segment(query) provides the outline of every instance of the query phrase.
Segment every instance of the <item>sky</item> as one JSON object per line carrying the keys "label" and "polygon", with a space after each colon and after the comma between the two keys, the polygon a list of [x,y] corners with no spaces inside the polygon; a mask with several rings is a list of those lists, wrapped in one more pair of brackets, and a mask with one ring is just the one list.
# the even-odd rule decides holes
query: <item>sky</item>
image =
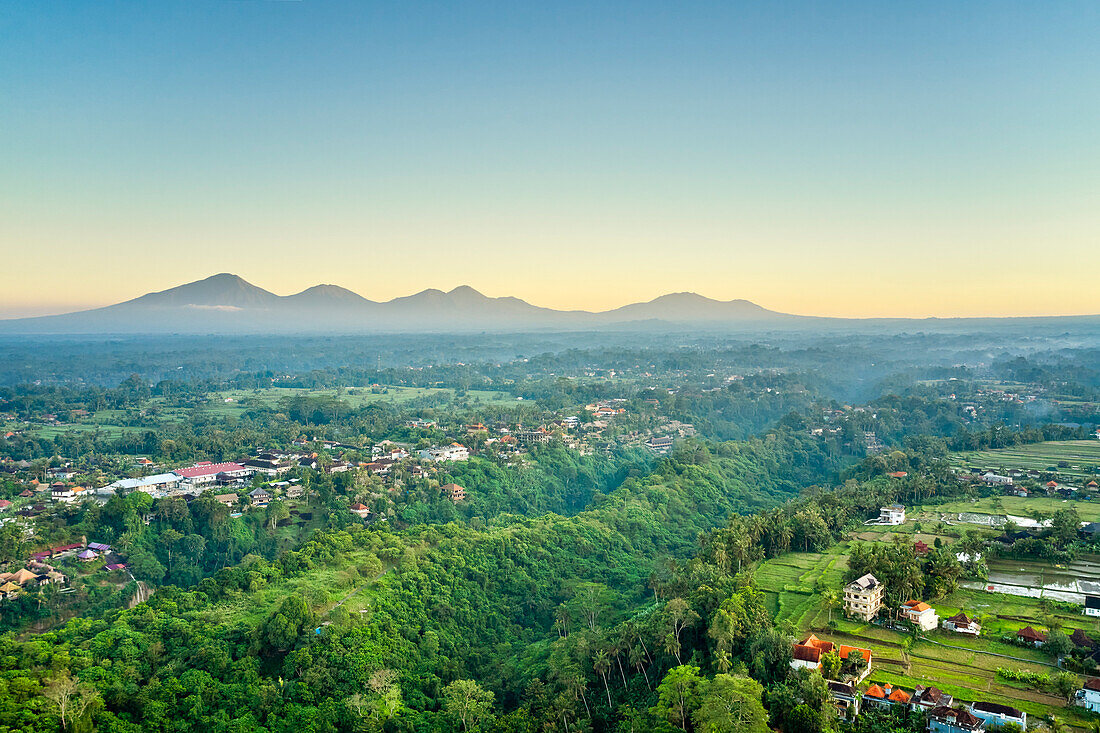
{"label": "sky", "polygon": [[1077,2],[647,2],[392,2],[159,0],[155,3],[0,0],[0,241],[4,254],[0,317],[46,314],[111,303],[227,271],[282,295],[320,283],[340,284],[376,301],[466,283],[492,296],[513,295],[547,307],[604,309],[684,290],[722,299],[745,298],[782,312],[843,317],[1100,314],[1100,42],[1100,2]]}

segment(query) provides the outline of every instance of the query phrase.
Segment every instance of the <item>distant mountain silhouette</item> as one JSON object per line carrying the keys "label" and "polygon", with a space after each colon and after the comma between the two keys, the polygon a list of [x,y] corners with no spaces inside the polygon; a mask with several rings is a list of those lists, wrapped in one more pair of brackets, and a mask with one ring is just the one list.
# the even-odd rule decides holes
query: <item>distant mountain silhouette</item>
{"label": "distant mountain silhouette", "polygon": [[700,328],[746,330],[808,328],[922,327],[950,328],[977,321],[992,323],[1039,321],[1054,323],[1085,322],[1095,327],[1097,317],[1053,319],[885,319],[855,320],[796,316],[769,310],[747,300],[718,301],[693,293],[676,293],[602,312],[564,311],[539,307],[514,297],[489,297],[466,285],[446,292],[434,288],[383,302],[372,301],[340,286],[322,284],[288,296],[276,295],[233,274],[224,273],[102,308],[52,316],[0,320],[0,334],[210,333],[383,332],[455,332],[488,330],[579,329],[624,327],[641,329],[692,326]]}
{"label": "distant mountain silhouette", "polygon": [[109,308],[136,307],[217,307],[249,309],[274,307],[280,299],[277,295],[249,283],[237,275],[222,273],[204,279],[158,292],[150,293]]}
{"label": "distant mountain silhouette", "polygon": [[718,301],[690,292],[683,292],[660,296],[648,302],[631,304],[600,314],[605,319],[617,321],[647,320],[651,319],[671,321],[715,321],[738,320],[765,320],[790,316],[766,309],[747,300]]}

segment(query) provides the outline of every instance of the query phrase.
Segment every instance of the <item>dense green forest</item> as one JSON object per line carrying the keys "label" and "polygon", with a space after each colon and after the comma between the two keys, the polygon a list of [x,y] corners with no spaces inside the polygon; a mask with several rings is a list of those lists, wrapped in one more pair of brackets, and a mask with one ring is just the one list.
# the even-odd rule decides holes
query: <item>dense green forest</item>
{"label": "dense green forest", "polygon": [[[338,366],[315,354],[289,374],[265,364],[271,347],[254,343],[252,355],[217,342],[201,375],[187,365],[168,377],[172,342],[153,343],[139,360],[128,343],[99,343],[89,353],[110,356],[127,375],[120,380],[56,378],[0,387],[9,433],[0,444],[5,470],[0,496],[22,502],[29,479],[66,464],[88,486],[143,473],[134,456],[168,467],[199,460],[242,460],[263,450],[305,450],[315,462],[284,475],[304,492],[292,514],[283,498],[247,511],[246,491],[271,484],[259,475],[239,488],[237,503],[135,493],[57,507],[36,515],[30,536],[12,522],[0,527],[0,562],[19,564],[33,549],[93,540],[111,545],[128,567],[103,575],[100,564],[62,566],[81,579],[66,597],[49,587],[4,602],[0,616],[0,730],[39,731],[552,731],[917,731],[921,717],[872,713],[848,721],[837,716],[821,675],[789,671],[793,629],[776,620],[752,572],[759,563],[793,553],[826,551],[889,502],[932,504],[976,497],[979,489],[950,473],[948,453],[1087,437],[1097,378],[1080,353],[1034,353],[973,368],[947,362],[968,350],[965,339],[947,339],[918,360],[908,350],[931,342],[916,336],[798,343],[631,347],[614,339],[603,349],[556,348],[536,355],[490,351],[500,362],[442,363],[470,350],[458,341],[425,356],[422,342],[396,340],[380,368]],[[919,557],[909,545],[853,544],[847,577],[872,568],[891,584],[890,596],[940,597],[987,571],[981,560],[965,563],[938,547]],[[960,536],[958,548],[1000,556],[1070,559],[1096,548],[1074,535],[1076,515],[1064,511],[1051,529],[996,549],[974,534]],[[471,448],[470,460],[429,466],[398,462],[384,477],[367,470],[379,440],[414,451],[458,439]],[[550,439],[505,452],[494,437],[545,425]],[[598,425],[591,407],[605,400],[623,413]],[[370,340],[338,343],[363,357],[382,346]],[[842,387],[845,365],[876,363]],[[651,450],[648,438],[675,435],[668,453]],[[467,496],[457,502],[439,488],[454,482]],[[347,508],[362,501],[372,514],[366,523]],[[401,367],[402,348],[420,355]],[[326,471],[339,459],[352,470]],[[1054,393],[1080,398],[1056,404]]]}

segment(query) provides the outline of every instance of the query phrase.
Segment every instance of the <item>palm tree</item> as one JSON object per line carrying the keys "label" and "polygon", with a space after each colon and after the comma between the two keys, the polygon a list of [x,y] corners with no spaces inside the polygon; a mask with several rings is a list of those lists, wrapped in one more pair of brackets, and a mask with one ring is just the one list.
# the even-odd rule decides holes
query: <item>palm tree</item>
{"label": "palm tree", "polygon": [[833,588],[829,588],[822,592],[822,599],[828,609],[829,617],[829,623],[831,624],[833,620],[833,610],[841,605],[841,599],[839,591]]}

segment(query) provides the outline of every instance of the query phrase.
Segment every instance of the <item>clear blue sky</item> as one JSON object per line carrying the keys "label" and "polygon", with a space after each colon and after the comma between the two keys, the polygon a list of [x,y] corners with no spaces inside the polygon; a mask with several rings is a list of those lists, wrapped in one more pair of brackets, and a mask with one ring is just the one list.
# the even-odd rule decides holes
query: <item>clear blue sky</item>
{"label": "clear blue sky", "polygon": [[0,238],[9,254],[0,315],[30,314],[112,302],[227,270],[282,294],[331,281],[376,299],[467,283],[493,295],[513,294],[547,306],[603,308],[685,289],[721,298],[745,297],[779,310],[826,315],[948,315],[1100,312],[1100,297],[1087,279],[1100,263],[1100,2],[452,3],[410,2],[0,2]]}

